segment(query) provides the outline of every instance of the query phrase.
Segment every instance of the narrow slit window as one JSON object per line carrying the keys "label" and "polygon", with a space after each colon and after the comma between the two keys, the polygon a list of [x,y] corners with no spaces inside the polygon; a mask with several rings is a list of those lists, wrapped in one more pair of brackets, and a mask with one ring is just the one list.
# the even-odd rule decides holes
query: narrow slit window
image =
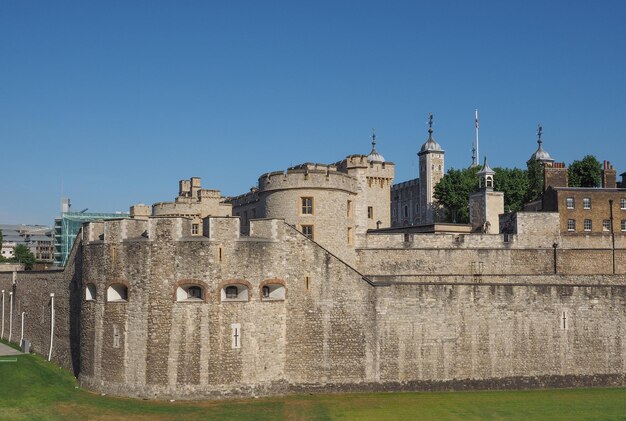
{"label": "narrow slit window", "polygon": [[231,328],[232,332],[231,337],[231,345],[232,349],[237,349],[241,348],[241,325],[237,323],[235,324],[231,324]]}

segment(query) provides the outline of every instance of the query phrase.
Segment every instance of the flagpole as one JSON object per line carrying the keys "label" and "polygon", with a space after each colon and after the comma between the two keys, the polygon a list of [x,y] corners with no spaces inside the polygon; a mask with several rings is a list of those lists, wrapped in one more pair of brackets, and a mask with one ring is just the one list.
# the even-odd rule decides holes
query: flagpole
{"label": "flagpole", "polygon": [[479,146],[479,138],[478,134],[479,130],[478,113],[478,110],[476,108],[475,113],[475,118],[476,138],[476,155],[477,163],[480,163]]}

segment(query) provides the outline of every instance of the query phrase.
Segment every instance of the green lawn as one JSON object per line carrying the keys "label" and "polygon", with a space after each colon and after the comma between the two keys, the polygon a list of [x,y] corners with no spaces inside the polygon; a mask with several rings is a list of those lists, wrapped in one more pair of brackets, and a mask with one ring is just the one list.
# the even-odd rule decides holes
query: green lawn
{"label": "green lawn", "polygon": [[[571,420],[575,419],[596,420],[626,420],[626,389],[597,389],[476,392],[342,394],[334,395],[302,395],[261,399],[194,402],[180,401],[172,402],[136,400],[97,395],[78,388],[75,379],[67,372],[34,355],[17,356],[17,362],[0,362],[0,420],[134,420],[250,420],[354,420],[414,420],[418,419],[499,420]],[[0,357],[1,361],[15,357]]]}

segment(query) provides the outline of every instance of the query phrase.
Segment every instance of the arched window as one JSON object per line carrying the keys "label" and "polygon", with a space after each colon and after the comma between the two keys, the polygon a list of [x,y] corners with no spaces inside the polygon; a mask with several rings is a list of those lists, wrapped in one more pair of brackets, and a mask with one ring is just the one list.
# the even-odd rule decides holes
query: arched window
{"label": "arched window", "polygon": [[243,284],[230,284],[225,286],[221,290],[221,301],[239,301],[243,302],[248,301],[249,293],[248,287]]}
{"label": "arched window", "polygon": [[107,302],[128,302],[128,289],[125,284],[117,283],[116,284],[112,284],[108,287],[107,292]]}
{"label": "arched window", "polygon": [[176,294],[176,301],[204,302],[204,289],[202,286],[194,284],[184,284],[177,287]]}
{"label": "arched window", "polygon": [[272,283],[268,283],[263,285],[261,289],[261,299],[264,301],[270,301],[285,300],[286,292],[284,285],[276,283],[276,284]]}
{"label": "arched window", "polygon": [[96,286],[93,284],[87,284],[85,288],[85,300],[88,301],[95,301],[96,299]]}

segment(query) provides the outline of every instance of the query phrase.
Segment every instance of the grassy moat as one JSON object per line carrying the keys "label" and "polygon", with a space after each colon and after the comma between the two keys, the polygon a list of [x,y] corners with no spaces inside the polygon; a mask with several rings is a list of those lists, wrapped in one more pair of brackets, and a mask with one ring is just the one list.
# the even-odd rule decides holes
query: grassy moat
{"label": "grassy moat", "polygon": [[150,401],[102,396],[78,388],[76,381],[69,373],[35,355],[21,355],[16,357],[0,357],[0,395],[0,420],[7,420],[215,420],[416,420],[420,419],[483,420],[626,420],[626,388],[475,392],[331,394],[307,395],[241,400],[215,401]]}

